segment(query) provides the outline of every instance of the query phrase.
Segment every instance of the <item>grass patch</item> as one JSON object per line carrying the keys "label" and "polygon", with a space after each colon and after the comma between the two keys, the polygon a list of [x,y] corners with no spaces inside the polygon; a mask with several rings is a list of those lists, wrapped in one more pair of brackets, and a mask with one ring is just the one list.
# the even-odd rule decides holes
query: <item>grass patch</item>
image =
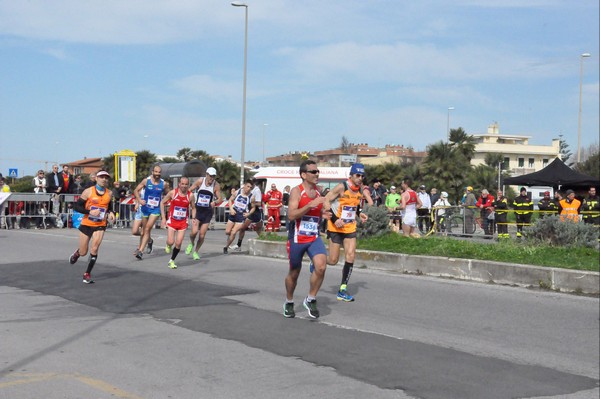
{"label": "grass patch", "polygon": [[[600,253],[597,249],[589,248],[564,248],[538,245],[534,246],[519,243],[509,240],[505,242],[481,243],[474,240],[461,240],[444,237],[426,237],[418,239],[407,238],[395,233],[391,233],[380,236],[358,239],[357,248],[363,250],[377,251],[418,255],[425,255],[455,258],[485,260],[519,264],[543,266],[600,272]],[[272,234],[260,236],[264,239],[274,241],[287,241],[287,236]]]}

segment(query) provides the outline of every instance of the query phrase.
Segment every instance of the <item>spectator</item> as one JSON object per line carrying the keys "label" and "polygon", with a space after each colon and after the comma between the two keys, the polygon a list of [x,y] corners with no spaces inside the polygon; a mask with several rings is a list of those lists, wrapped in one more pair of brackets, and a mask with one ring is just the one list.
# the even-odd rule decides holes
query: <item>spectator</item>
{"label": "spectator", "polygon": [[363,197],[361,201],[361,209],[365,209],[367,205],[368,206],[373,206],[374,204],[371,193],[371,190],[367,181],[366,176],[364,176],[362,182],[362,191]]}
{"label": "spectator", "polygon": [[493,204],[495,211],[495,223],[497,227],[498,235],[498,239],[504,239],[509,238],[507,221],[508,203],[507,199],[503,196],[503,192],[498,189],[496,199]]}
{"label": "spectator", "polygon": [[600,225],[600,197],[596,193],[596,187],[590,187],[589,192],[588,198],[585,199],[582,206],[583,221],[587,224],[591,224],[596,226]]}
{"label": "spectator", "polygon": [[[421,202],[421,208],[417,209],[418,219],[418,224],[419,230],[423,233],[428,233],[431,229],[431,198],[426,191],[426,185],[420,185],[417,194]],[[425,224],[425,229],[423,228],[423,224]]]}
{"label": "spectator", "polygon": [[464,200],[464,208],[465,206],[464,215],[464,222],[465,234],[474,234],[474,211],[476,204],[476,198],[473,192],[473,186],[468,186],[465,193]]}
{"label": "spectator", "polygon": [[84,186],[84,190],[90,187],[95,186],[97,182],[96,179],[96,174],[95,172],[91,172],[89,176],[89,180]]}
{"label": "spectator", "polygon": [[67,165],[63,165],[62,170],[63,171],[59,174],[60,176],[62,187],[61,194],[63,194],[72,193],[73,185],[73,180],[74,182],[73,176],[69,171],[69,166]]}
{"label": "spectator", "polygon": [[39,170],[37,174],[33,179],[34,193],[46,193],[47,183],[47,181],[43,170]]}
{"label": "spectator", "polygon": [[390,222],[395,231],[398,232],[401,230],[400,221],[401,220],[399,204],[401,200],[401,196],[396,192],[396,187],[392,185],[390,188],[390,193],[386,196],[386,200],[385,205],[390,215]]}
{"label": "spectator", "polygon": [[432,205],[436,203],[439,199],[440,198],[440,194],[437,193],[437,188],[433,187],[435,188],[431,188],[430,193],[431,203]]}
{"label": "spectator", "polygon": [[53,194],[60,194],[62,190],[62,181],[61,176],[58,165],[52,165],[52,171],[46,176],[47,188],[47,192]]}
{"label": "spectator", "polygon": [[521,238],[523,234],[523,227],[530,225],[533,208],[533,203],[531,199],[527,194],[527,190],[526,187],[521,187],[520,191],[520,195],[515,198],[513,202],[513,207],[515,210],[516,221],[517,227],[517,238]]}
{"label": "spectator", "polygon": [[[7,227],[6,220],[5,221],[6,211],[6,202],[1,202],[0,205],[0,227],[2,228]],[[4,177],[0,177],[0,193],[10,193],[11,191],[9,186],[5,182],[5,181]]]}
{"label": "spectator", "polygon": [[545,190],[543,199],[538,202],[538,208],[540,212],[540,218],[544,218],[545,216],[549,216],[555,214],[556,214],[557,206],[554,202],[550,197],[550,192]]}
{"label": "spectator", "polygon": [[482,189],[481,195],[476,204],[476,205],[480,210],[480,214],[482,221],[484,231],[486,236],[490,236],[493,234],[494,226],[494,219],[495,217],[493,205],[494,201],[494,197],[490,195],[488,189]]}
{"label": "spectator", "polygon": [[435,211],[435,223],[437,227],[437,231],[444,232],[446,231],[446,216],[450,213],[448,209],[451,205],[448,199],[448,192],[442,191],[440,196],[438,200],[433,204],[433,208]]}
{"label": "spectator", "polygon": [[84,184],[82,180],[81,175],[76,175],[73,182],[73,187],[71,191],[71,193],[78,195],[80,195],[83,191],[85,189]]}
{"label": "spectator", "polygon": [[575,198],[575,194],[573,190],[570,189],[566,191],[566,198],[560,201],[559,213],[562,221],[569,221],[577,223],[579,222],[579,215],[581,206],[581,202]]}
{"label": "spectator", "polygon": [[554,197],[553,202],[555,205],[555,210],[556,208],[555,214],[557,215],[559,214],[560,202],[564,197],[562,192],[558,191],[556,191]]}
{"label": "spectator", "polygon": [[386,189],[381,183],[379,179],[374,179],[372,185],[370,189],[370,193],[374,204],[374,206],[381,206],[381,205],[385,204],[385,196],[387,191]]}

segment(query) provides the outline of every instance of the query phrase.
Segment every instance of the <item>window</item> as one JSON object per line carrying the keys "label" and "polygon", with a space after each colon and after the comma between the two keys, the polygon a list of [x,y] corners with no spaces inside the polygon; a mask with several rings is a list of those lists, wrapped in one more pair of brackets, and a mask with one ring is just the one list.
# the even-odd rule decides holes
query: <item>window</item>
{"label": "window", "polygon": [[502,165],[502,170],[509,170],[510,168],[510,158],[508,157],[504,157]]}
{"label": "window", "polygon": [[534,168],[535,164],[535,159],[533,158],[529,158],[528,161],[528,167],[530,168]]}
{"label": "window", "polygon": [[542,165],[544,169],[547,165],[548,167],[549,161],[548,159],[547,159],[543,159],[542,164]]}
{"label": "window", "polygon": [[523,168],[524,166],[524,158],[518,158],[518,166],[519,168]]}

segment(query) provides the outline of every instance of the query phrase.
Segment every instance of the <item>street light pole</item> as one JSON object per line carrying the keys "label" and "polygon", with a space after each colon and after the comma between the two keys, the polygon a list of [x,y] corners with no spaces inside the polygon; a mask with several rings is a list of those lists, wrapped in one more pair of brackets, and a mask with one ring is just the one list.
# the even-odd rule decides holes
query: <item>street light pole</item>
{"label": "street light pole", "polygon": [[582,103],[582,91],[583,69],[583,62],[584,58],[588,58],[592,55],[589,53],[584,53],[580,55],[580,74],[579,97],[579,102],[578,125],[578,140],[577,159],[577,163],[581,162],[581,125]]}
{"label": "street light pole", "polygon": [[265,123],[263,125],[263,153],[262,162],[263,166],[266,166],[265,149],[265,140],[266,130],[269,124]]}
{"label": "street light pole", "polygon": [[450,107],[448,107],[447,116],[447,133],[448,143],[450,140],[450,111],[455,109],[454,108],[453,106]]}
{"label": "street light pole", "polygon": [[237,1],[231,3],[232,6],[237,7],[245,7],[245,30],[244,53],[244,61],[243,84],[243,101],[242,124],[242,133],[241,156],[240,189],[244,184],[244,176],[245,168],[244,170],[245,158],[245,137],[246,115],[246,94],[247,72],[247,54],[248,32],[248,5],[244,3],[238,2]]}

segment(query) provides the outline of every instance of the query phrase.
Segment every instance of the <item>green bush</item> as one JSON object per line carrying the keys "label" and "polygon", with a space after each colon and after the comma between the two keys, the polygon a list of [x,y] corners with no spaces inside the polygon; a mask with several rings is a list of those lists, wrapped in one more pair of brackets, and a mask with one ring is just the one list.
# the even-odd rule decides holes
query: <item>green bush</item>
{"label": "green bush", "polygon": [[583,247],[594,248],[598,247],[598,228],[588,224],[580,223],[575,223],[567,221],[562,221],[559,216],[550,216],[538,220],[533,224],[525,229],[525,236],[527,241],[533,244],[540,243],[552,246],[572,248],[579,248]]}
{"label": "green bush", "polygon": [[366,208],[363,210],[368,216],[366,223],[357,223],[357,235],[359,238],[364,237],[380,236],[389,232],[389,218],[387,214],[387,209],[384,207],[375,207],[371,206]]}

